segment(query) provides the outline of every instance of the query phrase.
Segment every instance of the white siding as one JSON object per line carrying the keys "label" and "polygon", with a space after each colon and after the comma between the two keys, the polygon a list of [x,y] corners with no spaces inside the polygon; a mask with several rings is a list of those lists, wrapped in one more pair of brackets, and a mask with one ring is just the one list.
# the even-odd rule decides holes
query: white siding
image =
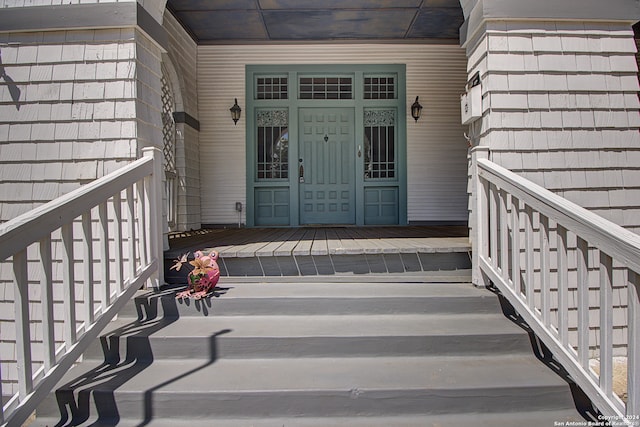
{"label": "white siding", "polygon": [[245,160],[245,116],[235,127],[230,117],[229,109],[236,97],[243,110],[245,105],[245,64],[407,64],[407,109],[418,95],[423,108],[423,117],[416,123],[407,112],[408,164],[408,221],[467,221],[466,168],[467,146],[460,123],[459,96],[466,81],[466,54],[458,45],[331,44],[313,45],[302,44],[297,45],[221,46],[198,46],[198,97],[201,128],[200,138],[202,197],[202,222],[208,224],[237,223],[237,214],[234,209],[235,201],[245,202],[246,165]]}

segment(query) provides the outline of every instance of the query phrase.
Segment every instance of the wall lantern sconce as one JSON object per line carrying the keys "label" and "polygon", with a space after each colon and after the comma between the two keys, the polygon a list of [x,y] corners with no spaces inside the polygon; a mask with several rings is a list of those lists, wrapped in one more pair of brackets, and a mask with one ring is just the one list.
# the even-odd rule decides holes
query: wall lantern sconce
{"label": "wall lantern sconce", "polygon": [[241,108],[238,104],[237,101],[237,97],[234,104],[230,109],[232,119],[236,125],[241,116]]}
{"label": "wall lantern sconce", "polygon": [[417,122],[421,115],[421,110],[423,109],[422,105],[418,102],[418,96],[416,96],[416,100],[415,101],[411,106],[411,115],[415,120]]}

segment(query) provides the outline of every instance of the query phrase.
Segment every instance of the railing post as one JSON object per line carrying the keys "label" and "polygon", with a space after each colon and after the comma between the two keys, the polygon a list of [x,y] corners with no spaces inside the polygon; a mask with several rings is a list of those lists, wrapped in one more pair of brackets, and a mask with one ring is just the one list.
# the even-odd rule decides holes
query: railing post
{"label": "railing post", "polygon": [[146,189],[148,198],[146,206],[149,221],[146,222],[148,240],[150,261],[155,259],[158,265],[157,271],[150,279],[150,285],[157,289],[164,284],[164,267],[163,263],[164,255],[162,215],[162,153],[160,149],[156,147],[146,147],[142,149],[143,156],[149,156],[153,158],[153,175],[147,179],[148,185]]}
{"label": "railing post", "polygon": [[472,247],[472,282],[474,286],[483,287],[487,285],[480,267],[480,254],[482,253],[486,255],[488,251],[488,244],[486,230],[487,225],[488,199],[486,188],[481,181],[478,172],[478,159],[488,159],[489,155],[489,148],[485,146],[477,146],[471,149],[471,178],[472,182],[470,187],[472,191],[471,198],[471,217],[470,219],[471,231],[470,235]]}
{"label": "railing post", "polygon": [[628,296],[628,313],[627,317],[628,333],[628,398],[626,415],[631,416],[638,416],[640,412],[640,316],[640,277],[636,272],[629,270],[629,274],[627,286]]}

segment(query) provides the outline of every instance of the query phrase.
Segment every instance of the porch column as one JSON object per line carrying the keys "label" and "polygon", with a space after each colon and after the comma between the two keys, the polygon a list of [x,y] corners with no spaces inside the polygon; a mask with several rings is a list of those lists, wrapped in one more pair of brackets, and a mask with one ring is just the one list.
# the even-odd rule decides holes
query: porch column
{"label": "porch column", "polygon": [[640,17],[640,4],[634,0],[580,0],[523,2],[516,0],[461,0],[466,20],[461,30],[461,42],[467,53],[469,80],[478,72],[482,88],[482,117],[470,125],[469,134],[473,144],[491,147],[491,160],[627,228],[640,232],[640,153],[640,104],[638,100],[638,70],[635,56],[636,48],[632,26]]}
{"label": "porch column", "polygon": [[8,220],[32,208],[36,204],[49,201],[83,184],[113,171],[141,155],[141,149],[146,146],[162,147],[160,63],[166,36],[159,22],[137,2],[27,6],[10,7],[26,3],[6,0],[0,16],[0,203],[0,222]]}

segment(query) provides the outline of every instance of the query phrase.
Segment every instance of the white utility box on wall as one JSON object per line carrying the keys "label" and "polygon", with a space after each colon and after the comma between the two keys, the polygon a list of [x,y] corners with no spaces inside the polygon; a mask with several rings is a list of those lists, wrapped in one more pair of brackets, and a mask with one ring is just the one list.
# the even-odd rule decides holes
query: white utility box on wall
{"label": "white utility box on wall", "polygon": [[461,95],[460,101],[461,109],[461,122],[466,125],[481,117],[482,117],[482,97],[481,86],[478,82],[478,84],[469,88],[466,93]]}

